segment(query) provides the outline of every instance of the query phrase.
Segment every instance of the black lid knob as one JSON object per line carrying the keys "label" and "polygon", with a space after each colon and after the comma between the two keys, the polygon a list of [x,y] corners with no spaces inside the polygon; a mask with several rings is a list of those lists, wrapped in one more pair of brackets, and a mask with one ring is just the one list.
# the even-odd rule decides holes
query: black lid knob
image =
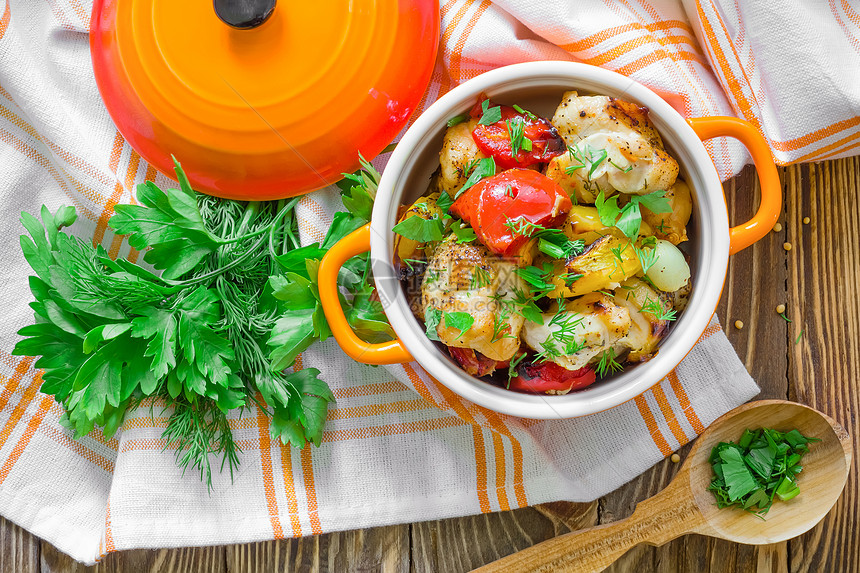
{"label": "black lid knob", "polygon": [[265,22],[271,15],[275,9],[276,0],[213,0],[214,8],[217,15],[221,20],[232,27],[239,29],[251,29],[259,26]]}

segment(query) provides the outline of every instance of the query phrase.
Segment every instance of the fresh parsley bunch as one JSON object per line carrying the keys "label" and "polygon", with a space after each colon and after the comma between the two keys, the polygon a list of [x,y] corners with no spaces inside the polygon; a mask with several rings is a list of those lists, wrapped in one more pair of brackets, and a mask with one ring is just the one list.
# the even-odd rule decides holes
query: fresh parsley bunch
{"label": "fresh parsley bunch", "polygon": [[[226,415],[232,410],[256,403],[270,419],[271,437],[301,448],[308,442],[320,445],[328,405],[335,398],[314,367],[286,373],[300,352],[331,334],[321,307],[316,282],[318,265],[327,248],[368,221],[379,175],[364,161],[365,171],[349,176],[343,201],[349,211],[338,213],[322,245],[299,246],[294,208],[298,199],[263,202],[223,200],[194,192],[177,162],[175,166],[180,188],[163,191],[150,181],[138,187],[138,205],[118,205],[109,224],[118,234],[128,234],[131,247],[145,251],[144,260],[163,272],[159,276],[122,258],[112,260],[104,250],[63,232],[76,218],[74,207],[61,207],[55,214],[42,206],[41,221],[25,211],[21,220],[29,235],[20,236],[22,252],[36,275],[29,278],[35,322],[19,331],[22,337],[12,354],[40,356],[34,366],[43,369],[41,392],[53,395],[66,411],[62,421],[79,437],[100,426],[107,437],[113,436],[128,412],[150,396],[159,399],[170,412],[163,435],[182,469],[192,466],[211,487],[210,453],[221,457],[221,470],[226,462],[231,473],[240,461]],[[380,338],[391,333],[370,281],[367,255],[350,260],[340,277],[346,314],[359,332]]]}

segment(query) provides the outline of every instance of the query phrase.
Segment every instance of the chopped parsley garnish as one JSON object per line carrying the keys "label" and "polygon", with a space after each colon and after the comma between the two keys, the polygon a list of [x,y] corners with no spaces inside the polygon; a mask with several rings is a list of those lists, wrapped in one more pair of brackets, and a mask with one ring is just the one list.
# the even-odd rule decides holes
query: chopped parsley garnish
{"label": "chopped parsley garnish", "polygon": [[414,240],[423,243],[442,240],[445,228],[444,222],[440,218],[425,219],[417,215],[413,215],[403,220],[392,228],[394,232],[406,238]]}
{"label": "chopped parsley garnish", "polygon": [[809,451],[809,444],[821,440],[804,436],[796,429],[786,432],[765,428],[754,430],[746,429],[738,442],[722,442],[713,448],[709,460],[713,467],[714,475],[708,488],[714,495],[719,508],[735,506],[763,518],[777,498],[787,502],[799,493],[796,475],[802,471],[800,463],[803,455]]}
{"label": "chopped parsley garnish", "polygon": [[447,191],[442,191],[436,201],[437,206],[440,208],[443,213],[447,214],[450,208],[454,201],[454,199],[449,195]]}
{"label": "chopped parsley garnish", "polygon": [[618,195],[607,199],[602,190],[598,193],[595,203],[601,223],[607,227],[616,226],[631,242],[637,239],[640,230],[642,219],[639,205],[643,205],[655,214],[671,212],[671,206],[663,190],[658,190],[645,195],[630,195],[628,203],[622,207],[618,207]]}
{"label": "chopped parsley garnish", "polygon": [[786,316],[785,312],[778,314],[787,322],[793,322]]}
{"label": "chopped parsley garnish", "polygon": [[440,341],[438,334],[437,329],[442,317],[442,313],[440,310],[429,306],[425,312],[425,328],[427,337],[431,340]]}
{"label": "chopped parsley garnish", "polygon": [[443,312],[445,327],[457,329],[460,333],[457,339],[461,338],[471,327],[474,323],[474,317],[470,314],[466,312]]}
{"label": "chopped parsley garnish", "polygon": [[527,294],[521,290],[517,289],[513,290],[514,295],[513,304],[517,306],[525,319],[538,324],[543,325],[544,321],[543,320],[542,312],[533,299]]}
{"label": "chopped parsley garnish", "polygon": [[493,157],[479,159],[478,160],[463,186],[457,193],[455,199],[459,197],[464,192],[483,178],[495,175],[496,171],[496,165]]}
{"label": "chopped parsley garnish", "polygon": [[490,100],[488,99],[483,101],[481,105],[483,114],[478,123],[482,125],[491,125],[502,120],[501,106],[497,106],[490,108],[489,106]]}
{"label": "chopped parsley garnish", "polygon": [[454,220],[450,226],[450,230],[457,238],[457,243],[467,243],[476,240],[477,236],[474,230],[469,226],[458,220]]}

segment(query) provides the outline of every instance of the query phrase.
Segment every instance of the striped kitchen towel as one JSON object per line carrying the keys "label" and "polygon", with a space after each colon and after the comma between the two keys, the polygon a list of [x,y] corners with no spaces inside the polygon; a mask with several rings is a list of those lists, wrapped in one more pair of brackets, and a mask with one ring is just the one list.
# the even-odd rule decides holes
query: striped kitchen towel
{"label": "striped kitchen towel", "polygon": [[[590,500],[616,488],[696,436],[717,416],[754,396],[758,391],[714,319],[693,351],[674,372],[643,395],[617,408],[576,420],[539,422],[499,416],[468,403],[434,382],[414,363],[378,369],[353,363],[329,340],[303,353],[300,366],[317,366],[336,394],[321,447],[298,450],[271,443],[265,417],[251,410],[230,422],[243,452],[234,484],[227,476],[217,476],[211,496],[195,475],[182,476],[160,437],[166,420],[143,409],[127,418],[117,437],[107,440],[98,431],[76,442],[59,423],[60,408],[38,392],[40,377],[31,359],[10,356],[18,328],[31,320],[26,264],[17,245],[19,212],[72,203],[81,215],[72,232],[105,246],[110,254],[136,259],[138,254],[106,227],[115,205],[130,201],[136,185],[146,180],[171,185],[132,150],[116,130],[102,104],[93,79],[88,44],[90,4],[85,0],[6,0],[0,16],[0,178],[3,287],[0,302],[5,317],[0,335],[0,514],[88,564],[118,549],[236,543],[508,509],[555,500]],[[860,17],[847,1],[796,4],[788,11],[732,0],[542,0],[441,0],[442,38],[434,75],[421,109],[460,82],[506,63],[548,59],[581,61],[615,70],[648,85],[686,116],[736,114],[754,123],[767,139],[779,164],[851,154],[860,143],[858,64],[860,60]],[[319,240],[338,206],[337,194],[327,189],[301,199],[303,241]],[[706,143],[722,177],[730,177],[747,161],[744,150],[732,142],[718,139]]]}

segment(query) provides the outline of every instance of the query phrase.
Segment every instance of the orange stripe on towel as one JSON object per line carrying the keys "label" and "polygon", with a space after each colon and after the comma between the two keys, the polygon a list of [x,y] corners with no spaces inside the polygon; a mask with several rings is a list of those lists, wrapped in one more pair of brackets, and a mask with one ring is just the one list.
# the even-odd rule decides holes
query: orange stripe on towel
{"label": "orange stripe on towel", "polygon": [[672,450],[664,438],[648,405],[643,395],[638,395],[633,399],[636,405],[642,418],[645,423],[654,442],[657,447],[664,456],[671,454]]}
{"label": "orange stripe on towel", "polygon": [[694,410],[683,386],[678,378],[676,370],[673,369],[667,376],[671,386],[688,421],[695,432],[700,435],[704,430],[704,427],[697,414]]}
{"label": "orange stripe on towel", "polygon": [[263,475],[263,482],[269,515],[275,539],[284,539],[283,530],[279,519],[277,499],[275,493],[271,449],[271,442],[269,432],[269,419],[262,411],[258,410],[257,415],[257,419],[259,431],[259,438],[261,462]]}
{"label": "orange stripe on towel", "polygon": [[679,445],[683,445],[689,441],[682,429],[660,384],[657,384],[652,387],[652,392],[665,419],[672,433]]}

